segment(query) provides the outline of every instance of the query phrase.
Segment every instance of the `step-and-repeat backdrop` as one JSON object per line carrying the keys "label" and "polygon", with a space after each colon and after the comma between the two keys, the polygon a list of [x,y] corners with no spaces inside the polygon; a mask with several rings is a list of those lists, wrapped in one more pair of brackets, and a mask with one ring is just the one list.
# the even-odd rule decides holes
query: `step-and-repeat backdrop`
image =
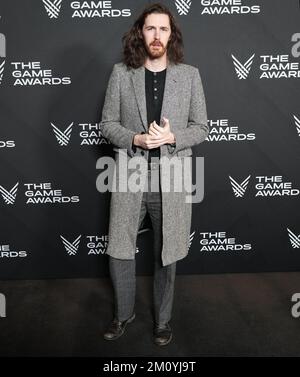
{"label": "step-and-repeat backdrop", "polygon": [[[101,135],[99,127],[106,88],[113,64],[122,60],[122,37],[148,2],[127,0],[95,1],[47,0],[1,0],[0,11],[0,273],[0,279],[94,277],[108,275],[107,237],[110,193],[99,193],[96,187],[98,158],[113,154],[113,146]],[[300,270],[300,180],[299,176],[300,154],[300,9],[298,0],[172,0],[164,2],[175,15],[184,36],[185,63],[199,67],[206,98],[210,134],[205,142],[193,148],[194,156],[204,156],[205,195],[203,202],[194,204],[188,257],[176,264],[178,273],[208,273]],[[138,236],[136,256],[138,274],[152,273],[152,228],[148,218]]]}

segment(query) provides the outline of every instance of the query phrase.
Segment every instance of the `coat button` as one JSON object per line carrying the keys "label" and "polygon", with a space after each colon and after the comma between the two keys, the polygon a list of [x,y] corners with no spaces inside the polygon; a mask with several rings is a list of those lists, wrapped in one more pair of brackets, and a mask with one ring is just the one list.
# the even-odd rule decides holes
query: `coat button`
{"label": "coat button", "polygon": [[143,151],[141,151],[141,155],[144,156],[145,152]]}

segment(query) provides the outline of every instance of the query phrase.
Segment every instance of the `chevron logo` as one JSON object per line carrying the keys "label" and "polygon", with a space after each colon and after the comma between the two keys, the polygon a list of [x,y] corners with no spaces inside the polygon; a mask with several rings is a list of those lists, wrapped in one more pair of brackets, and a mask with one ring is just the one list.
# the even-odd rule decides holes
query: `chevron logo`
{"label": "chevron logo", "polygon": [[189,242],[188,251],[190,249],[193,239],[194,239],[195,231],[191,233],[189,238]]}
{"label": "chevron logo", "polygon": [[60,12],[62,0],[52,0],[54,1],[47,0],[43,0],[44,6],[49,17],[50,18],[58,18]]}
{"label": "chevron logo", "polygon": [[251,176],[250,174],[241,184],[237,183],[230,175],[229,177],[232,187],[234,194],[237,197],[243,197],[247,188],[248,182],[249,184],[249,180]]}
{"label": "chevron logo", "polygon": [[3,76],[4,69],[5,65],[5,61],[4,59],[2,63],[0,63],[0,84],[1,84]]}
{"label": "chevron logo", "polygon": [[299,138],[300,136],[300,119],[298,118],[294,115],[293,115],[295,122],[296,127],[298,134]]}
{"label": "chevron logo", "polygon": [[245,79],[248,77],[255,54],[254,54],[243,64],[232,54],[231,54],[233,61],[233,62],[238,79]]}
{"label": "chevron logo", "polygon": [[8,204],[14,204],[16,197],[16,195],[18,187],[19,182],[9,191],[7,190],[0,185],[0,192],[3,198],[5,203]]}
{"label": "chevron logo", "polygon": [[81,238],[81,235],[75,239],[72,243],[67,240],[67,239],[60,235],[60,237],[67,252],[69,256],[73,255],[77,255],[76,254],[78,250]]}
{"label": "chevron logo", "polygon": [[75,122],[73,122],[64,130],[66,131],[62,131],[58,128],[52,123],[51,124],[52,127],[57,140],[60,146],[67,146],[70,140],[73,124]]}
{"label": "chevron logo", "polygon": [[175,0],[175,4],[179,15],[187,15],[190,9],[192,1],[190,0]]}
{"label": "chevron logo", "polygon": [[288,233],[291,244],[293,248],[300,248],[300,235],[298,235],[298,236],[294,234],[291,230],[287,228]]}

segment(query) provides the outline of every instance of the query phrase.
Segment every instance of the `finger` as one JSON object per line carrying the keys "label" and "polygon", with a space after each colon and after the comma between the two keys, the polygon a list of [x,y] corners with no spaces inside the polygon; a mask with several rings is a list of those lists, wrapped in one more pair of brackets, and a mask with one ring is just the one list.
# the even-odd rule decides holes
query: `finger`
{"label": "finger", "polygon": [[152,127],[160,133],[163,132],[164,128],[156,124],[157,125],[155,125]]}
{"label": "finger", "polygon": [[165,127],[170,124],[169,119],[165,118],[163,118],[163,122],[164,126]]}
{"label": "finger", "polygon": [[150,146],[148,146],[148,149],[152,149],[155,148],[160,147],[161,144],[154,144]]}
{"label": "finger", "polygon": [[149,129],[149,134],[150,132],[150,131],[154,133],[156,134],[154,135],[157,135],[161,132],[156,128],[157,127],[153,125],[153,127],[152,125]]}
{"label": "finger", "polygon": [[150,133],[151,131],[151,135],[159,136],[160,134],[160,132],[155,129],[150,129],[152,130],[148,132]]}
{"label": "finger", "polygon": [[152,127],[156,129],[156,128],[160,126],[156,123],[156,122],[155,120],[152,124]]}
{"label": "finger", "polygon": [[153,145],[160,144],[164,142],[164,139],[155,137],[155,138],[150,139],[147,143],[147,145]]}
{"label": "finger", "polygon": [[169,119],[168,119],[164,117],[163,116],[163,120],[164,128],[170,127]]}
{"label": "finger", "polygon": [[157,141],[153,142],[147,143],[147,145],[150,149],[151,148],[157,147],[164,144],[164,142],[160,141]]}
{"label": "finger", "polygon": [[165,138],[165,135],[164,135],[160,133],[156,133],[156,134],[149,135],[149,141],[152,142],[156,142]]}

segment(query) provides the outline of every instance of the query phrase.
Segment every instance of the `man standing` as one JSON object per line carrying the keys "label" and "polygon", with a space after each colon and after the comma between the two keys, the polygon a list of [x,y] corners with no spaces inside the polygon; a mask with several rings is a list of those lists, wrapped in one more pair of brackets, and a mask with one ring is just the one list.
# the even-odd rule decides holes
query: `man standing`
{"label": "man standing", "polygon": [[[191,147],[204,141],[208,134],[206,106],[199,70],[195,67],[183,63],[183,49],[182,34],[171,12],[163,5],[156,3],[146,7],[129,32],[123,36],[124,54],[123,62],[114,65],[107,88],[100,126],[103,135],[117,147],[116,160],[116,182],[120,184],[120,158],[144,157],[148,163],[148,173],[146,180],[148,191],[120,191],[112,192],[110,208],[110,215],[107,253],[109,257],[109,268],[115,295],[115,315],[104,335],[105,340],[115,340],[123,334],[128,323],[135,319],[135,257],[137,233],[147,212],[150,216],[154,234],[153,252],[155,261],[153,283],[154,319],[154,342],[161,346],[168,344],[172,338],[172,332],[169,322],[171,318],[176,270],[176,262],[187,255],[189,243],[192,203],[186,203],[184,192],[168,192],[164,188],[161,172],[163,157],[169,159],[175,156],[181,159],[192,154]],[[159,187],[152,191],[149,187]]]}

